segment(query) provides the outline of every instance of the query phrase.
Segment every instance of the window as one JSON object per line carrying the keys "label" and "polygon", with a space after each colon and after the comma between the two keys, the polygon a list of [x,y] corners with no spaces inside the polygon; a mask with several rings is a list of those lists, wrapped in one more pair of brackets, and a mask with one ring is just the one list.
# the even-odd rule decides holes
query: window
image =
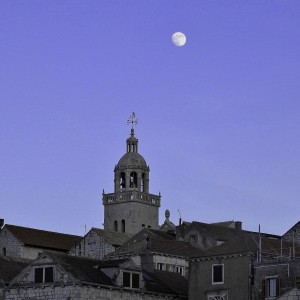
{"label": "window", "polygon": [[163,263],[157,263],[157,270],[165,270],[165,264]]}
{"label": "window", "polygon": [[7,252],[5,247],[3,247],[2,251],[2,255],[5,256],[7,255]]}
{"label": "window", "polygon": [[142,173],[141,184],[141,192],[144,192],[144,179],[145,175],[143,174]]}
{"label": "window", "polygon": [[38,267],[40,268],[35,268],[34,273],[34,282],[37,283],[48,283],[53,282],[53,267]]}
{"label": "window", "polygon": [[180,266],[176,266],[176,270],[175,268],[176,272],[177,273],[178,273],[182,275],[185,275],[183,274],[184,268],[185,267]]}
{"label": "window", "polygon": [[130,175],[130,188],[136,188],[137,186],[137,173],[135,172],[131,172]]}
{"label": "window", "polygon": [[123,286],[125,287],[138,289],[140,286],[140,275],[139,273],[123,272]]}
{"label": "window", "polygon": [[125,173],[123,172],[121,172],[120,177],[120,190],[121,192],[124,188],[125,190],[126,185],[125,184],[126,180],[125,182]]}
{"label": "window", "polygon": [[122,220],[121,223],[121,232],[124,233],[125,233],[125,220]]}
{"label": "window", "polygon": [[298,277],[295,277],[295,287],[299,289],[300,287],[300,276],[296,276]]}
{"label": "window", "polygon": [[216,294],[212,294],[208,295],[208,300],[225,300],[229,299],[227,297],[227,293],[221,293],[223,292]]}
{"label": "window", "polygon": [[266,278],[264,281],[263,279],[262,288],[264,298],[276,297],[279,295],[280,287],[280,282],[278,277],[266,277]]}
{"label": "window", "polygon": [[190,235],[189,240],[191,242],[196,241],[196,237],[193,233],[193,235]]}
{"label": "window", "polygon": [[114,231],[117,232],[118,230],[118,223],[115,219],[114,224]]}
{"label": "window", "polygon": [[223,284],[224,282],[224,265],[222,264],[216,264],[212,266],[212,283],[215,284]]}
{"label": "window", "polygon": [[92,243],[88,243],[89,249],[90,252],[94,252],[96,249],[96,243],[94,242],[90,242]]}

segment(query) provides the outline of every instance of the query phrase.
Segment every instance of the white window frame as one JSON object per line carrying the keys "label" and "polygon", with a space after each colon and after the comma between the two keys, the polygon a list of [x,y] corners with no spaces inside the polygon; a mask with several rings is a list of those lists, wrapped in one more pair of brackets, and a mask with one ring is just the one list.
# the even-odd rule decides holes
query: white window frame
{"label": "white window frame", "polygon": [[[224,264],[213,264],[212,267],[212,283],[213,285],[224,284]],[[220,282],[215,282],[214,279],[214,267],[216,267],[217,266],[222,266],[222,281]]]}
{"label": "white window frame", "polygon": [[[141,288],[141,274],[137,272],[128,271],[124,270],[122,273],[122,283],[124,288],[126,288],[135,289],[136,290]],[[132,287],[132,276],[133,274],[137,274],[139,277],[139,286],[138,288]],[[130,287],[124,286],[124,273],[129,273],[130,275]]]}
{"label": "white window frame", "polygon": [[[265,291],[266,293],[265,298],[268,299],[274,299],[280,295],[277,295],[277,285],[279,284],[278,281],[278,275],[274,275],[276,276],[266,276],[265,279]],[[275,281],[272,291],[270,286],[271,282]]]}
{"label": "white window frame", "polygon": [[[54,271],[55,273],[54,267],[50,265],[51,266],[37,266],[32,269],[34,269],[33,278],[34,276],[33,280],[35,284],[38,284],[40,283],[35,283],[36,280],[35,275],[36,269],[43,269],[42,282],[40,284],[42,283],[44,284],[45,283],[49,283],[49,284],[54,282],[54,275],[55,277]],[[52,268],[52,273],[53,275],[52,274],[53,277],[51,282],[45,282],[46,276],[46,268]]]}
{"label": "white window frame", "polygon": [[165,271],[166,270],[166,266],[165,263],[157,262],[156,265],[156,269],[158,270]]}
{"label": "white window frame", "polygon": [[[185,268],[183,266],[177,265],[175,267],[175,272],[179,274],[184,276],[184,270]],[[179,271],[180,269],[180,273]]]}

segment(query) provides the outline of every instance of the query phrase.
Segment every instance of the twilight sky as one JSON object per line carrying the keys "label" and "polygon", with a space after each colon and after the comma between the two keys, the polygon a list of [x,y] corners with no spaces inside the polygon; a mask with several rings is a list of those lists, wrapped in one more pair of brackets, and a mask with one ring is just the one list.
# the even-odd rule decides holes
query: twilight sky
{"label": "twilight sky", "polygon": [[[150,193],[162,193],[160,223],[164,222],[164,210],[170,209],[172,222],[178,224],[178,208],[185,221],[215,222],[229,220],[241,220],[245,229],[256,231],[260,223],[263,231],[281,235],[300,220],[300,101],[300,0],[186,0],[68,0],[1,0],[0,8],[0,218],[4,218],[6,223],[74,234],[83,234],[85,223],[88,231],[92,226],[103,228],[102,190],[113,192],[113,168],[125,151],[125,142],[131,130],[125,123],[133,110],[140,121],[136,129],[140,152],[150,166]],[[184,47],[176,47],[170,38],[175,31],[185,32],[188,41]]]}

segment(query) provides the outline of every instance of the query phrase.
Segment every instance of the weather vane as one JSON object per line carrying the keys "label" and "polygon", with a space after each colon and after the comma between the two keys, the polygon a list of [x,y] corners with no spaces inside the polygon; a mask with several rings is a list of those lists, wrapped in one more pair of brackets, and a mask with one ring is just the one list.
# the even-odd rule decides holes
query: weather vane
{"label": "weather vane", "polygon": [[127,124],[131,124],[132,125],[132,129],[134,129],[134,125],[137,125],[138,123],[138,119],[136,117],[134,112],[132,112],[132,113],[128,119],[127,122]]}

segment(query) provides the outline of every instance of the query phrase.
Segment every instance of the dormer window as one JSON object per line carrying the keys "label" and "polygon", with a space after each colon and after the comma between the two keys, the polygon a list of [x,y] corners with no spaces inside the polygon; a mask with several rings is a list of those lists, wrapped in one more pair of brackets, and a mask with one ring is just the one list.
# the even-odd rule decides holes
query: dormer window
{"label": "dormer window", "polygon": [[129,288],[137,289],[140,288],[140,275],[139,273],[127,272],[124,271],[123,274],[123,286]]}
{"label": "dormer window", "polygon": [[52,283],[54,280],[53,271],[53,267],[39,267],[34,269],[34,283]]}

